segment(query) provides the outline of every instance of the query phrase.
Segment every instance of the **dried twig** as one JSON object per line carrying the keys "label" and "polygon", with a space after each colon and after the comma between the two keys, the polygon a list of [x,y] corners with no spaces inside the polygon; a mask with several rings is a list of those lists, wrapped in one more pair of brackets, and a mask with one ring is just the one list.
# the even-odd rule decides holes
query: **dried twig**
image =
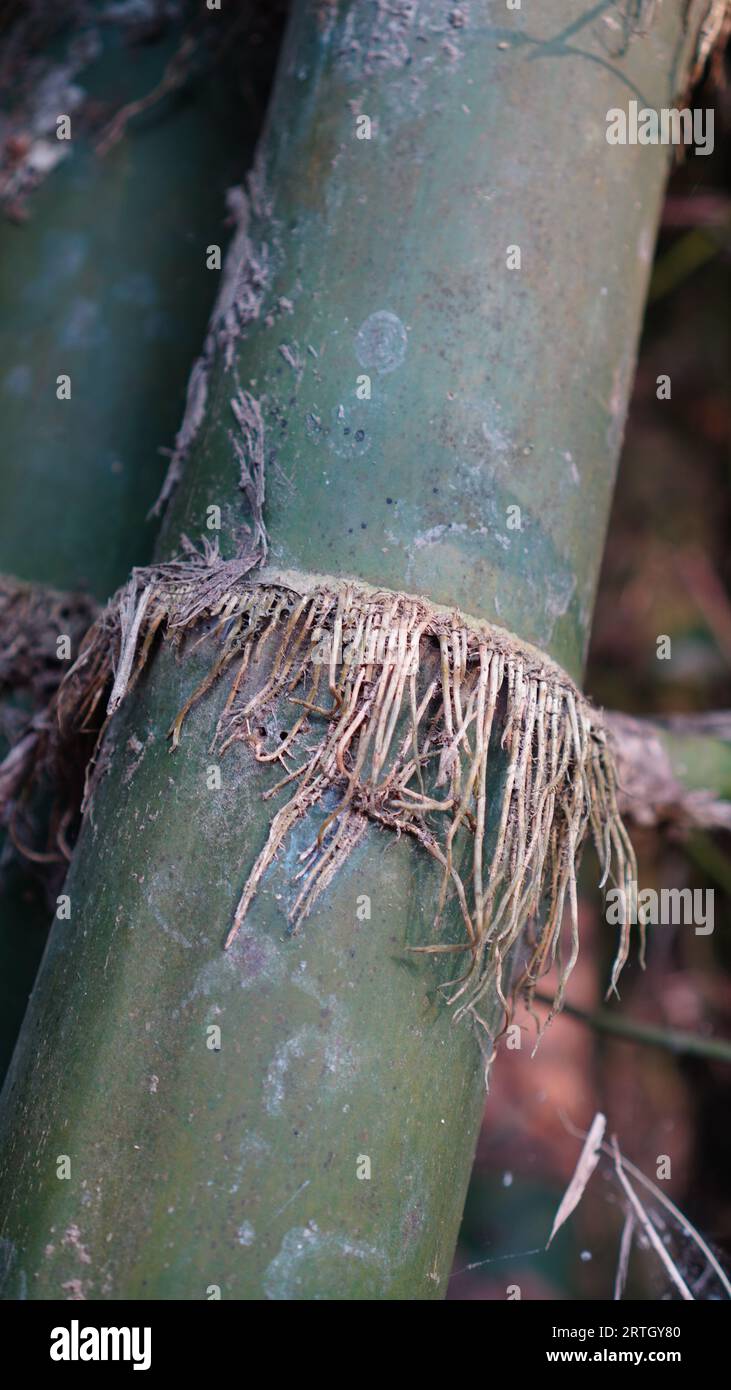
{"label": "dried twig", "polygon": [[[731,1282],[707,1242],[683,1213],[662,1190],[657,1187],[645,1174],[625,1157],[621,1155],[621,1166],[646,1188],[653,1196],[673,1217],[683,1232],[700,1250],[720,1281],[728,1297],[731,1298]],[[613,1151],[603,1143],[601,1152],[614,1157]]]}
{"label": "dried twig", "polygon": [[616,1174],[638,1222],[661,1261],[672,1281],[685,1301],[695,1301],[694,1297],[667,1251],[646,1211],[628,1180],[624,1171],[616,1136],[612,1136],[612,1149]]}
{"label": "dried twig", "polygon": [[614,1296],[615,1301],[621,1300],[626,1283],[629,1262],[636,1223],[633,1211],[629,1210],[626,1215],[621,1238],[617,1270],[615,1275]]}

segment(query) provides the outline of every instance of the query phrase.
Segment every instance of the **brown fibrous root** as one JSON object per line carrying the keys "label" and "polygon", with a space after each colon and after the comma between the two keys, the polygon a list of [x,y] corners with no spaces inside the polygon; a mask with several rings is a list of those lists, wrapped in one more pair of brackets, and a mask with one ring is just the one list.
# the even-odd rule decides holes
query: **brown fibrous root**
{"label": "brown fibrous root", "polygon": [[[456,1015],[484,1021],[482,1011],[497,994],[507,1024],[519,994],[530,1004],[539,979],[557,962],[558,978],[552,1015],[559,1010],[579,949],[576,874],[582,843],[592,836],[600,860],[602,886],[612,884],[629,893],[637,875],[633,850],[618,810],[614,755],[603,719],[558,664],[505,630],[413,596],[338,578],[252,568],[250,557],[224,562],[210,546],[201,553],[189,546],[181,561],[136,571],[95,623],[54,701],[47,754],[107,706],[100,737],[144,669],[156,641],[181,643],[197,628],[215,644],[210,670],[174,720],[169,737],[177,748],[188,713],[223,678],[230,685],[211,745],[221,753],[241,741],[260,762],[280,763],[285,775],[264,795],[285,797],[244,886],[225,945],[233,943],[265,875],[296,824],[314,807],[326,812],[318,833],[303,855],[289,921],[296,931],[372,823],[413,838],[438,865],[440,880],[434,927],[438,934],[448,900],[455,899],[463,927],[462,942],[433,941],[414,950],[464,953],[465,969],[447,990]],[[268,710],[291,703],[291,726],[273,751],[264,750],[258,731]],[[628,955],[630,922],[622,925],[609,989],[613,991]],[[262,681],[253,677],[268,638],[273,652]],[[94,764],[87,773],[87,803]]]}

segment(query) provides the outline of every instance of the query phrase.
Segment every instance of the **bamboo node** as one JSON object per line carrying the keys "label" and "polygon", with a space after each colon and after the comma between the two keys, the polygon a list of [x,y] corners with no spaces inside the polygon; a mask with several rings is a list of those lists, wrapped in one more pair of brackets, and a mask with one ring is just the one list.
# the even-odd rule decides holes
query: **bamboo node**
{"label": "bamboo node", "polygon": [[[635,856],[619,812],[614,751],[603,720],[561,666],[502,628],[431,603],[423,597],[373,588],[359,581],[259,568],[253,572],[251,551],[225,562],[209,544],[200,552],[185,541],[185,558],[137,571],[94,623],[47,719],[47,757],[58,754],[106,697],[106,714],[96,744],[147,664],[156,639],[180,644],[197,629],[215,647],[208,673],[180,710],[169,732],[173,748],[179,746],[188,713],[225,677],[230,687],[210,745],[222,755],[235,743],[244,743],[259,762],[281,765],[283,776],[265,795],[286,798],[272,817],[269,832],[241,893],[225,947],[234,941],[267,871],[297,824],[313,807],[325,812],[318,834],[300,857],[289,917],[297,931],[372,823],[412,837],[440,868],[440,884],[434,923],[437,932],[448,898],[457,900],[463,926],[463,942],[434,941],[413,951],[464,953],[466,967],[445,991],[456,1015],[485,1023],[485,1004],[497,994],[507,1028],[518,995],[530,1006],[539,980],[558,961],[559,976],[549,1021],[560,1008],[579,950],[576,872],[583,843],[591,836],[599,856],[603,883],[627,890],[636,877]],[[269,638],[274,652],[263,682],[252,696],[243,680]],[[614,990],[628,954],[630,923],[622,924],[609,990]],[[97,755],[89,763],[82,811],[90,804]],[[273,749],[266,745],[275,707],[278,713]]]}

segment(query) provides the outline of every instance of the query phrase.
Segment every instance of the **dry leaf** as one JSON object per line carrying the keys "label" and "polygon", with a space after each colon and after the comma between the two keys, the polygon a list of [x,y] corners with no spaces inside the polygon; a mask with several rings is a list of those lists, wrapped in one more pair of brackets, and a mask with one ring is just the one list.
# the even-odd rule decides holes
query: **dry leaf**
{"label": "dry leaf", "polygon": [[600,1150],[606,1127],[606,1117],[598,1111],[593,1121],[584,1143],[572,1178],[556,1213],[546,1249],[550,1246],[554,1236],[575,1209],[582,1197],[587,1184],[599,1160]]}

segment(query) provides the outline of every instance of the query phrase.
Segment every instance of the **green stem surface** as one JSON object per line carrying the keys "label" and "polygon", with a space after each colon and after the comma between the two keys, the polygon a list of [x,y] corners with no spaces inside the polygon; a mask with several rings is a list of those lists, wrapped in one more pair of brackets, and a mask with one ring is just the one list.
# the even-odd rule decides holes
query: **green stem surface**
{"label": "green stem surface", "polygon": [[[208,506],[221,507],[223,551],[234,552],[243,515],[230,400],[240,387],[258,403],[264,423],[272,564],[347,576],[424,595],[508,626],[580,675],[667,165],[667,150],[606,144],[606,110],[637,96],[652,106],[671,102],[688,64],[682,0],[664,3],[649,36],[631,33],[620,57],[601,5],[553,0],[514,11],[425,0],[417,6],[295,1],[255,180],[248,239],[267,286],[228,367],[220,357],[211,377],[204,425],[167,519],[163,552],[205,532]],[[454,1026],[437,986],[455,974],[455,958],[410,956],[405,946],[430,941],[439,876],[419,848],[373,828],[295,937],[286,928],[300,853],[316,833],[322,810],[300,825],[265,880],[234,948],[221,951],[236,903],[274,811],[260,793],[277,778],[237,745],[221,764],[221,788],[209,790],[210,738],[226,693],[222,687],[193,711],[177,754],[169,754],[165,731],[211,657],[202,646],[179,661],[163,650],[116,723],[111,770],[97,791],[68,880],[72,919],[57,922],[4,1097],[3,1233],[8,1244],[6,1296],[114,1298],[431,1299],[445,1291],[484,1100],[480,1052],[470,1028]],[[58,1155],[70,1156],[71,1179],[57,1177]],[[371,118],[371,140],[356,138],[361,115]],[[507,269],[513,246],[521,247],[521,270]],[[370,377],[370,400],[356,394],[362,376]]]}

